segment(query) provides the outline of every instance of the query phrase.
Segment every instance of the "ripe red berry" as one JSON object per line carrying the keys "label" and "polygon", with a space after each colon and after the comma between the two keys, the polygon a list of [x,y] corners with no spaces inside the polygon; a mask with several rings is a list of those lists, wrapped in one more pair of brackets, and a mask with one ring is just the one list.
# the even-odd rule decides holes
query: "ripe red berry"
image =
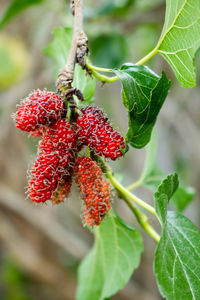
{"label": "ripe red berry", "polygon": [[111,209],[110,205],[111,187],[108,181],[103,178],[103,174],[100,168],[95,161],[93,161],[88,157],[79,157],[76,161],[74,171],[75,178],[80,190],[84,204],[84,216],[85,222],[89,224],[90,226],[99,225],[102,220],[103,220],[107,213]]}
{"label": "ripe red berry", "polygon": [[77,117],[77,133],[80,143],[87,145],[92,149],[99,155],[103,155],[110,158],[110,159],[114,160],[123,155],[122,149],[125,149],[125,143],[123,138],[118,132],[114,130],[110,124],[108,119],[100,109],[96,107],[86,107],[81,110],[82,114]]}
{"label": "ripe red berry", "polygon": [[24,131],[28,132],[37,130],[40,127],[46,125],[53,125],[56,121],[60,119],[64,111],[65,111],[63,102],[59,95],[58,95],[53,92],[49,92],[45,90],[40,92],[39,88],[29,95],[26,99],[22,101],[15,115],[16,127]]}
{"label": "ripe red berry", "polygon": [[44,132],[45,132],[45,126],[41,126],[41,127],[37,129],[34,131],[30,131],[30,136],[35,137],[42,137]]}
{"label": "ripe red berry", "polygon": [[71,176],[74,164],[74,157],[76,149],[76,136],[74,132],[69,123],[64,120],[60,120],[52,126],[47,128],[39,145],[39,151],[34,165],[31,170],[32,172],[32,178],[30,179],[28,191],[30,196],[31,200],[37,202],[44,202],[51,199],[59,184],[64,180],[65,176]]}

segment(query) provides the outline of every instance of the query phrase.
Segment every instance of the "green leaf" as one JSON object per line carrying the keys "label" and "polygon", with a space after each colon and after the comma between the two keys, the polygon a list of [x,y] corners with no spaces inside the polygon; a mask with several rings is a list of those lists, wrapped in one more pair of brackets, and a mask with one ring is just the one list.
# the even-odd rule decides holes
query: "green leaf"
{"label": "green leaf", "polygon": [[[149,104],[143,105],[144,110],[139,111],[136,105],[133,110],[129,112],[129,128],[126,137],[131,146],[137,148],[141,148],[145,146],[149,142],[153,128],[160,110],[166,98],[169,89],[171,84],[164,73],[162,73],[162,77],[158,80],[155,86],[150,92],[150,100]],[[142,108],[142,105],[139,106]]]}
{"label": "green leaf", "polygon": [[155,124],[157,116],[164,102],[171,84],[163,72],[161,78],[152,71],[146,66],[139,66],[128,63],[122,66],[120,70],[112,70],[119,78],[121,82],[123,87],[122,94],[122,100],[124,105],[127,109],[129,113],[129,128],[126,137],[131,146],[138,148],[142,148],[149,142],[154,124]]}
{"label": "green leaf", "polygon": [[155,194],[155,208],[162,221],[162,234],[155,253],[154,267],[154,271],[157,281],[159,289],[163,297],[169,300],[177,299],[178,300],[196,300],[200,299],[200,264],[199,266],[200,258],[200,233],[192,222],[184,216],[177,212],[167,212],[167,207],[170,199],[177,188],[178,182],[177,174],[171,174],[165,179],[159,187],[157,192]]}
{"label": "green leaf", "polygon": [[[56,64],[55,65],[55,77],[57,77],[60,70],[66,63],[69,51],[72,38],[72,28],[68,27],[64,28],[59,27],[54,29],[53,34],[53,38],[51,42],[44,48],[44,53],[48,56],[52,58]],[[87,75],[85,71],[78,65],[76,65],[74,75],[74,79],[73,86],[77,88],[82,91],[84,98],[87,103],[91,100],[94,95],[96,87],[96,80],[94,77]]]}
{"label": "green leaf", "polygon": [[121,82],[123,87],[124,98],[124,104],[128,111],[132,111],[135,108],[137,108],[137,112],[140,113],[144,111],[151,101],[151,97],[152,91],[156,86],[160,78],[151,70],[145,66],[139,66],[129,63],[127,63],[122,66],[120,70],[113,70],[119,78]]}
{"label": "green leaf", "polygon": [[[170,200],[170,205],[177,211],[182,212],[187,206],[194,198],[196,194],[194,188],[189,186],[184,186],[180,185],[175,192]],[[149,188],[154,191],[157,189],[161,182],[165,177],[165,173],[160,170],[158,166],[155,165],[155,169],[146,177],[144,178],[143,185]]]}
{"label": "green leaf", "polygon": [[195,54],[197,50],[200,46],[200,0],[166,0],[166,12],[165,21],[161,37],[156,48],[161,55],[166,59],[173,69],[178,80],[181,85],[187,88],[194,87],[196,83],[195,76],[194,60]]}
{"label": "green leaf", "polygon": [[139,265],[141,253],[143,250],[142,239],[140,233],[123,223],[119,217],[115,216],[113,212],[110,212],[105,221],[101,223],[101,225],[95,229],[95,243],[92,249],[80,265],[78,275],[78,282],[79,282],[77,294],[77,300],[87,300],[96,299],[101,300],[114,294],[125,286],[133,272]]}
{"label": "green leaf", "polygon": [[168,300],[196,300],[200,299],[200,247],[200,233],[192,222],[184,216],[176,212],[168,212],[165,225],[164,225],[161,238],[156,250],[154,265],[154,271],[157,281],[159,289],[163,297]]}
{"label": "green leaf", "polygon": [[155,201],[155,208],[157,213],[161,219],[161,220],[164,224],[167,211],[167,209],[169,201],[178,187],[179,182],[178,181],[178,175],[175,173],[168,175],[162,182],[159,186],[158,189],[154,195]]}
{"label": "green leaf", "polygon": [[19,13],[30,6],[33,5],[42,3],[45,0],[13,0],[8,7],[2,16],[1,15],[0,22],[0,29],[1,29],[14,17]]}

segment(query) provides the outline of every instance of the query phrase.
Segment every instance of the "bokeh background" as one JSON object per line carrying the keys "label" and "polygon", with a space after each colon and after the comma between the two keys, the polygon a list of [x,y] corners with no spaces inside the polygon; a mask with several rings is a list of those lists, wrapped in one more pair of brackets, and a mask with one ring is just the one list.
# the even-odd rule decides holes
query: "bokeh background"
{"label": "bokeh background", "polygon": [[[71,194],[64,204],[54,206],[50,203],[36,206],[26,199],[27,169],[33,162],[37,149],[38,140],[30,137],[16,129],[11,116],[20,100],[35,88],[55,90],[54,64],[43,52],[44,47],[51,41],[53,28],[60,26],[72,26],[73,20],[69,11],[69,1],[59,0],[38,0],[31,6],[27,5],[27,9],[15,16],[7,23],[1,26],[0,37],[0,300],[74,300],[77,282],[76,273],[79,263],[91,247],[93,242],[93,236],[82,224],[80,216],[81,201],[77,190],[74,185]],[[165,0],[100,0],[96,1],[85,0],[85,31],[88,36],[92,63],[104,67],[118,67],[125,62],[135,62],[149,52],[155,45],[158,39],[163,25],[165,10]],[[158,138],[158,164],[166,173],[178,171],[182,183],[196,188],[196,197],[188,206],[184,212],[196,225],[200,226],[200,187],[199,183],[200,171],[200,100],[199,94],[200,55],[196,54],[197,88],[185,89],[179,86],[169,65],[158,54],[147,64],[159,74],[164,70],[173,83],[171,90],[158,118],[156,126]],[[116,300],[153,300],[162,299],[159,295],[153,273],[153,259],[155,243],[141,230],[144,240],[145,251],[142,256],[141,264],[125,288],[112,298]],[[95,98],[98,105],[103,108],[112,119],[114,127],[125,134],[127,129],[127,116],[120,97],[120,83],[102,85],[98,83]],[[138,179],[143,167],[145,156],[145,149],[139,150],[131,149],[124,158],[110,165],[126,186]],[[130,225],[139,228],[134,217],[124,203],[116,197],[114,203],[115,208],[121,217]],[[140,187],[135,192],[148,202],[153,204],[153,193]],[[1,18],[12,1],[0,0],[0,17]],[[157,222],[150,215],[150,221],[159,230]]]}

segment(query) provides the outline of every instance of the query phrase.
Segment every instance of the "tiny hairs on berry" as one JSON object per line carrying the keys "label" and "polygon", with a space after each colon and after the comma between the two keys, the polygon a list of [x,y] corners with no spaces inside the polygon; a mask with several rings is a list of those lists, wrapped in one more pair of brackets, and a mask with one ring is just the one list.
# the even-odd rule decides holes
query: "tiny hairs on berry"
{"label": "tiny hairs on berry", "polygon": [[79,143],[87,145],[97,153],[98,155],[110,158],[111,160],[115,160],[119,157],[123,155],[123,151],[122,150],[126,148],[125,144],[124,139],[116,130],[114,130],[110,124],[108,119],[101,110],[97,107],[86,107],[81,110],[82,114],[77,117],[77,132]]}
{"label": "tiny hairs on berry", "polygon": [[31,200],[35,202],[44,202],[51,199],[56,190],[61,182],[64,181],[65,176],[72,176],[71,174],[73,170],[74,160],[74,155],[76,151],[76,136],[74,132],[69,123],[64,120],[60,120],[52,126],[49,126],[44,134],[42,139],[39,145],[39,149],[37,157],[35,163],[32,168],[32,178],[30,179],[28,191],[30,196]]}
{"label": "tiny hairs on berry", "polygon": [[88,157],[79,157],[76,161],[74,171],[75,178],[78,186],[80,190],[82,198],[84,202],[84,219],[85,223],[89,224],[90,226],[99,225],[104,218],[111,207],[110,205],[111,187],[108,181],[103,178],[103,173],[102,171],[95,161]]}
{"label": "tiny hairs on berry", "polygon": [[48,125],[53,125],[56,121],[60,119],[64,111],[64,105],[62,100],[59,95],[53,92],[49,92],[45,90],[40,92],[39,88],[29,95],[26,99],[21,102],[15,115],[16,127],[24,131],[31,132],[36,130],[45,125],[50,126]]}

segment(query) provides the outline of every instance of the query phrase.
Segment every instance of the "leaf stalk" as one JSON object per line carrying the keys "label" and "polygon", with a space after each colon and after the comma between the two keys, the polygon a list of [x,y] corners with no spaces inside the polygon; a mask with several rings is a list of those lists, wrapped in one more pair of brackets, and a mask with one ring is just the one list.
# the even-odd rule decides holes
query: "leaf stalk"
{"label": "leaf stalk", "polygon": [[[109,73],[113,72],[113,70],[108,68],[104,68],[95,66],[91,64],[90,63],[88,59],[86,61],[86,66],[94,76],[95,77],[101,81],[103,82],[112,83],[119,80],[118,76],[115,76],[109,77],[105,75],[100,74],[99,72]],[[136,65],[142,65],[157,53],[158,49],[158,47],[155,47],[154,49],[141,59],[137,62],[136,61]]]}

